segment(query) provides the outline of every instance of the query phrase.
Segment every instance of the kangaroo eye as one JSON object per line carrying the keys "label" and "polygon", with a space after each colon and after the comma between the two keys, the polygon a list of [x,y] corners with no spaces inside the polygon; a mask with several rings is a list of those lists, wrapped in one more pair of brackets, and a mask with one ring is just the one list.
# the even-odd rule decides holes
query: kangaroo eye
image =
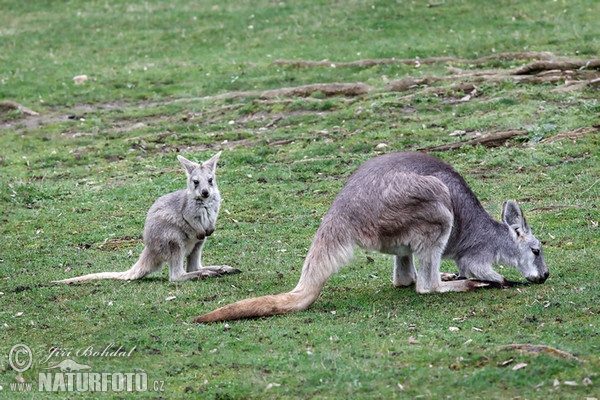
{"label": "kangaroo eye", "polygon": [[539,256],[540,254],[540,250],[538,249],[532,248],[531,250],[535,256]]}
{"label": "kangaroo eye", "polygon": [[208,177],[208,182],[211,186],[213,183],[213,178],[211,177],[209,179]]}
{"label": "kangaroo eye", "polygon": [[199,180],[194,179],[193,182],[194,186],[196,186],[196,188],[199,184],[200,183]]}

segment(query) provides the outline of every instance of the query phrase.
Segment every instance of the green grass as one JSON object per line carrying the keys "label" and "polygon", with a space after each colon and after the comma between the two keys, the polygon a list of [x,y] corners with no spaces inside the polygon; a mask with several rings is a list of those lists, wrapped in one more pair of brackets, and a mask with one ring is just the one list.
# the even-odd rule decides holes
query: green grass
{"label": "green grass", "polygon": [[[595,0],[574,2],[446,1],[434,7],[414,1],[340,2],[184,2],[180,1],[28,2],[4,1],[0,15],[0,100],[13,100],[41,113],[29,117],[14,109],[0,112],[0,397],[28,398],[33,395],[11,390],[18,374],[8,364],[11,346],[27,343],[34,355],[34,367],[21,374],[40,398],[89,397],[90,393],[37,393],[38,373],[51,371],[43,361],[56,346],[72,354],[52,358],[50,365],[68,358],[92,367],[93,372],[146,372],[151,390],[140,395],[152,398],[524,398],[597,398],[600,366],[599,351],[600,173],[598,132],[574,139],[543,141],[558,133],[598,125],[598,91],[590,88],[566,93],[552,92],[557,84],[518,84],[508,81],[478,85],[478,97],[458,104],[451,95],[386,93],[386,81],[400,78],[449,75],[445,65],[382,65],[369,68],[303,68],[275,66],[274,59],[350,61],[366,58],[482,57],[496,52],[549,51],[564,57],[595,58],[600,53],[599,6]],[[512,197],[520,202],[544,250],[551,275],[546,284],[457,294],[417,295],[414,289],[394,289],[390,283],[392,260],[387,256],[356,251],[356,259],[328,282],[319,300],[307,311],[286,316],[208,325],[191,324],[193,317],[239,299],[290,290],[296,284],[304,258],[322,216],[348,176],[364,161],[383,152],[414,150],[460,140],[449,135],[457,130],[485,133],[506,129],[524,129],[528,134],[497,148],[469,147],[435,154],[460,170],[491,214],[498,218],[502,201]],[[133,265],[142,248],[141,234],[147,209],[158,196],[183,187],[184,179],[176,154],[203,161],[222,148],[218,176],[223,202],[217,229],[204,248],[204,264],[227,264],[242,269],[243,274],[195,282],[169,283],[166,269],[141,281],[62,286],[49,281],[97,271],[124,270]],[[214,96],[235,91],[256,91],[324,82],[365,82],[376,89],[366,96],[261,99],[257,96],[216,101]],[[547,345],[576,355],[579,360],[502,349],[512,343]],[[103,349],[110,345],[133,351],[129,357],[89,357],[75,353],[87,348]],[[458,65],[461,69],[513,68],[527,61],[499,60],[483,65]],[[508,279],[522,279],[514,269],[500,270]],[[84,73],[90,79],[76,86],[71,78]],[[120,398],[127,394],[108,392],[93,397]],[[443,270],[454,271],[452,263],[444,262]]]}

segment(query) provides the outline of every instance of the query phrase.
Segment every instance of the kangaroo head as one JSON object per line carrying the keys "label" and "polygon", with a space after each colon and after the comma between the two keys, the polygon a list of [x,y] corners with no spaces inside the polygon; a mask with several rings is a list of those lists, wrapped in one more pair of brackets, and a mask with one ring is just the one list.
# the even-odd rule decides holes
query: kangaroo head
{"label": "kangaroo head", "polygon": [[218,195],[218,189],[215,175],[217,162],[222,152],[218,152],[218,153],[202,164],[199,164],[188,160],[180,155],[177,158],[184,167],[187,177],[187,188],[190,195],[199,201],[204,201],[214,197],[216,195]]}
{"label": "kangaroo head", "polygon": [[515,246],[515,251],[510,258],[515,267],[520,271],[527,280],[537,283],[543,283],[549,277],[549,272],[543,258],[543,254],[541,244],[531,232],[530,228],[527,223],[519,206],[515,201],[509,200],[504,203],[502,209],[502,221],[508,226],[510,234]]}

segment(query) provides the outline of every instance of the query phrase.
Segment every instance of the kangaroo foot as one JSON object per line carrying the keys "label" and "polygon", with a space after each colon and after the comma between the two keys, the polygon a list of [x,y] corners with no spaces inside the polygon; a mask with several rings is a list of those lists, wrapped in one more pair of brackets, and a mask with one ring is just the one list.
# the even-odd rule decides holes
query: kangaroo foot
{"label": "kangaroo foot", "polygon": [[239,269],[235,268],[225,265],[220,265],[222,266],[211,266],[202,268],[201,271],[211,271],[217,273],[219,277],[220,276],[226,274],[237,274],[243,272]]}
{"label": "kangaroo foot", "polygon": [[454,273],[441,272],[440,274],[442,282],[443,281],[454,281],[459,279],[459,275]]}
{"label": "kangaroo foot", "polygon": [[457,280],[455,281],[443,281],[440,286],[433,290],[419,290],[418,286],[416,290],[420,293],[437,292],[460,292],[473,290],[481,287],[485,287],[489,285],[487,282],[481,282],[470,280]]}
{"label": "kangaroo foot", "polygon": [[474,282],[478,282],[482,283],[487,284],[486,288],[501,289],[512,287],[521,286],[527,285],[525,284],[527,283],[514,281],[505,280],[501,282],[489,281],[478,280],[474,280]]}

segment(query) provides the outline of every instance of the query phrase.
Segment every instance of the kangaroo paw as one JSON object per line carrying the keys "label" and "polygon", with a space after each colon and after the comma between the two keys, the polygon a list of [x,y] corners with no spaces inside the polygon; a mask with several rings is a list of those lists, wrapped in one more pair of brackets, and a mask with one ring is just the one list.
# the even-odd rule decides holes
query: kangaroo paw
{"label": "kangaroo paw", "polygon": [[447,281],[441,282],[440,286],[433,290],[422,290],[417,289],[418,293],[439,292],[461,292],[473,290],[482,287],[488,286],[488,282],[481,282],[470,280],[458,280],[454,281]]}
{"label": "kangaroo paw", "polygon": [[474,280],[474,282],[478,282],[486,284],[487,288],[499,289],[510,288],[508,287],[522,286],[527,284],[523,282],[511,281],[505,280],[501,282],[492,281]]}
{"label": "kangaroo paw", "polygon": [[205,269],[217,272],[219,275],[228,274],[237,274],[242,272],[241,270],[226,265],[223,265],[219,266],[213,266],[203,268]]}
{"label": "kangaroo paw", "polygon": [[443,281],[454,281],[459,279],[459,275],[458,274],[443,272],[440,273],[441,279]]}
{"label": "kangaroo paw", "polygon": [[201,269],[200,270],[188,273],[184,276],[184,279],[203,279],[213,277],[219,277],[222,275],[217,271]]}

